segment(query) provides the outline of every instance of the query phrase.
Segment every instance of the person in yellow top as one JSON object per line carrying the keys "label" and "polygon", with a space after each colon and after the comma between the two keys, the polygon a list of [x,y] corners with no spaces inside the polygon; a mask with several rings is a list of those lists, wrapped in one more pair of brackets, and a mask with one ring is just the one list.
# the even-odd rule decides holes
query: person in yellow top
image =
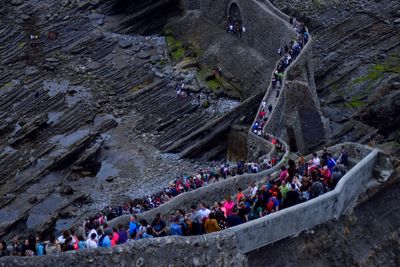
{"label": "person in yellow top", "polygon": [[211,213],[210,213],[208,218],[207,219],[204,224],[204,226],[206,233],[210,233],[220,231],[221,229],[218,224],[217,219],[216,221],[215,216],[213,212]]}

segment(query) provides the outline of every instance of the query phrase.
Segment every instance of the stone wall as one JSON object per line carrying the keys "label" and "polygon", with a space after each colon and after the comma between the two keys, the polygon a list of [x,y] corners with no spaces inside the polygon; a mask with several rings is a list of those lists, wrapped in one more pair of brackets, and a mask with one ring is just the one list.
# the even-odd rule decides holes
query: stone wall
{"label": "stone wall", "polygon": [[[59,255],[40,257],[6,257],[0,259],[0,266],[60,266],[83,265],[109,266],[117,264],[123,266],[249,266],[243,254],[287,237],[294,235],[347,213],[352,210],[361,194],[366,191],[373,180],[377,161],[387,164],[390,160],[376,149],[372,149],[361,145],[346,143],[346,147],[353,160],[365,157],[349,171],[339,182],[336,189],[317,198],[250,222],[215,233],[200,236],[180,237],[172,236],[138,241],[115,247],[109,250],[101,249],[80,252],[71,254],[63,253]],[[241,179],[247,180],[260,178],[269,172],[265,172],[262,174],[250,176],[246,175],[223,181],[195,191],[180,195],[157,209],[145,213],[142,217],[150,220],[156,211],[167,214],[178,207],[185,208],[191,201],[201,201],[214,200],[222,195],[214,191],[228,190],[226,192],[234,189],[229,182],[239,183]],[[122,222],[127,224],[127,217],[120,217],[110,222],[110,226]],[[339,145],[330,148],[331,151],[336,152],[340,149]],[[389,175],[393,174],[393,166],[388,166]]]}
{"label": "stone wall", "polygon": [[[315,86],[312,59],[312,45],[313,41],[311,38],[299,55],[286,70],[279,96],[272,113],[264,130],[281,138],[291,145],[294,141],[297,150],[303,153],[309,153],[326,142],[326,131]],[[271,83],[263,99],[269,99],[274,98],[274,91]]]}
{"label": "stone wall", "polygon": [[[200,188],[177,196],[171,200],[156,208],[138,215],[139,219],[145,219],[150,223],[158,212],[165,216],[175,212],[178,209],[189,210],[191,205],[203,202],[209,205],[212,205],[216,202],[222,201],[227,195],[234,195],[239,187],[244,189],[248,187],[249,183],[255,181],[257,182],[277,171],[286,163],[289,152],[287,151],[280,162],[272,168],[256,174],[245,174],[229,178]],[[367,156],[372,150],[366,147],[352,143],[344,143],[345,147],[349,154],[350,161],[356,163]],[[129,215],[121,216],[109,222],[110,226],[116,226],[120,224],[126,225],[129,221]],[[329,147],[329,151],[336,155],[340,150],[340,145]],[[277,139],[283,144],[286,149],[288,144],[279,139]],[[311,158],[311,155],[305,158],[307,159]]]}
{"label": "stone wall", "polygon": [[152,239],[145,239],[108,249],[100,249],[83,251],[68,253],[62,253],[58,255],[34,257],[8,257],[0,258],[0,266],[58,266],[62,267],[77,266],[128,266],[143,267],[166,266],[248,266],[246,257],[237,249],[234,233],[229,232],[222,232],[217,234],[191,237],[184,237],[170,236],[162,238]]}
{"label": "stone wall", "polygon": [[236,162],[239,160],[243,160],[247,158],[248,153],[247,142],[248,144],[247,137],[247,127],[244,126],[234,125],[231,128],[230,132],[228,135],[228,144],[227,157],[227,161],[232,162]]}
{"label": "stone wall", "polygon": [[[238,245],[243,252],[248,252],[301,232],[332,219],[336,219],[353,208],[360,194],[366,191],[368,182],[373,178],[373,172],[378,154],[378,150],[376,149],[371,152],[345,175],[339,182],[336,189],[319,197],[261,218],[229,229],[231,231],[235,232],[238,241]],[[271,229],[279,229],[279,231],[271,231]]]}

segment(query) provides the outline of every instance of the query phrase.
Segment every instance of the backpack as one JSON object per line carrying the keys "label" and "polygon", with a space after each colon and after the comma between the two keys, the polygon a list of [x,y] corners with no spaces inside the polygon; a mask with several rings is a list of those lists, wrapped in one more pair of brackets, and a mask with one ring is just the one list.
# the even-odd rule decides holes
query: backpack
{"label": "backpack", "polygon": [[104,233],[100,238],[98,242],[98,246],[101,247],[103,246],[103,241],[106,235]]}
{"label": "backpack", "polygon": [[318,197],[320,195],[324,194],[324,188],[321,182],[318,181],[313,184],[312,189],[313,197]]}
{"label": "backpack", "polygon": [[267,203],[266,209],[269,213],[270,212],[273,210],[275,203],[272,197],[271,197]]}
{"label": "backpack", "polygon": [[39,243],[37,247],[37,255],[41,256],[42,255],[46,255],[45,245],[43,243]]}

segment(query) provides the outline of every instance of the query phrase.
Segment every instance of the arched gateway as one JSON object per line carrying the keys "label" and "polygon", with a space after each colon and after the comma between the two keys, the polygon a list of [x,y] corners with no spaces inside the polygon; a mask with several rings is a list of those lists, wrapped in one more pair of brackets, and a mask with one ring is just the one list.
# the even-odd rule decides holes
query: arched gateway
{"label": "arched gateway", "polygon": [[239,7],[237,3],[233,2],[234,3],[231,3],[228,9],[228,22],[233,24],[237,23],[241,25],[243,21],[242,18],[241,12]]}

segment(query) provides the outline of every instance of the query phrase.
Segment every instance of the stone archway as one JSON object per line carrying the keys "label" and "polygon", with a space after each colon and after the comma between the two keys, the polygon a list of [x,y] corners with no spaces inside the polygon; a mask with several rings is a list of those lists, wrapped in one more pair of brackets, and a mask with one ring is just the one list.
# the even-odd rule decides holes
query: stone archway
{"label": "stone archway", "polygon": [[230,4],[228,11],[228,22],[231,23],[239,23],[240,25],[244,22],[243,21],[239,5],[236,3],[234,2]]}

